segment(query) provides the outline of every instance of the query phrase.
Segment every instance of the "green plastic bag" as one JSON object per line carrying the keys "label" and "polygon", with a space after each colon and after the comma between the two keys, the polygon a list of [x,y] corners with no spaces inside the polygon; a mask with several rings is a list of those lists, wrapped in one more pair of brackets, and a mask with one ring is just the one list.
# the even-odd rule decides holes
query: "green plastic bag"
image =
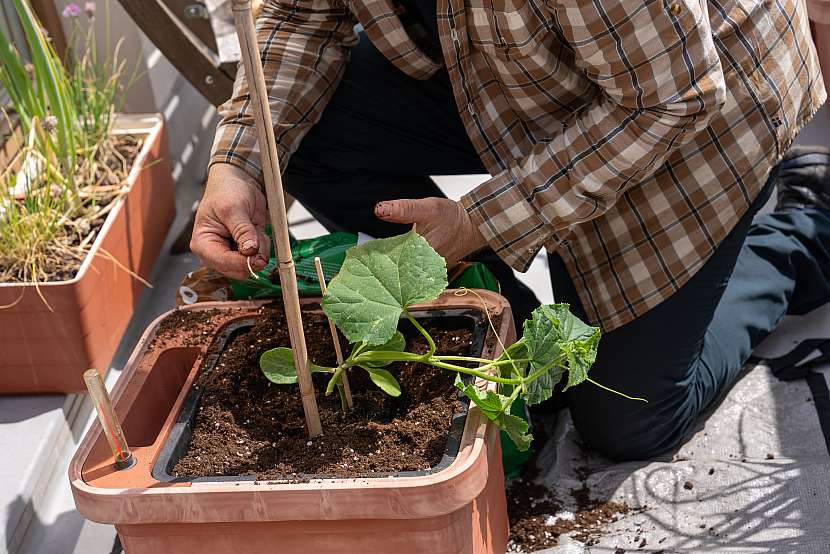
{"label": "green plastic bag", "polygon": [[[358,241],[358,236],[350,233],[339,232],[308,239],[297,240],[291,237],[291,248],[296,270],[300,296],[320,296],[321,292],[313,258],[319,256],[325,277],[327,282],[340,270],[348,249],[356,245]],[[234,299],[249,299],[280,298],[281,288],[278,282],[273,282],[270,277],[274,273],[274,279],[278,280],[275,270],[277,262],[272,240],[270,259],[266,267],[257,273],[258,279],[250,277],[245,281],[232,281],[231,288]],[[495,292],[500,292],[499,283],[490,270],[482,263],[474,262],[449,284],[453,288],[485,289]],[[532,448],[524,452],[519,451],[506,433],[501,431],[502,458],[505,477],[509,479],[519,476],[524,465],[532,455]],[[529,422],[529,416],[524,400],[518,399],[511,405],[511,415],[521,417]],[[270,226],[266,231],[271,236]]]}
{"label": "green plastic bag", "polygon": [[[291,237],[291,249],[296,269],[298,288],[300,296],[320,296],[321,292],[314,262],[314,257],[320,257],[323,271],[327,282],[338,272],[345,258],[347,250],[357,244],[358,236],[352,233],[339,232],[308,239],[297,240]],[[258,279],[251,277],[244,281],[232,281],[231,288],[235,300],[246,299],[280,298],[281,290],[276,269],[278,264],[272,242],[272,248],[268,264],[257,273]],[[270,277],[274,273],[274,282]],[[270,227],[267,231],[270,237]]]}

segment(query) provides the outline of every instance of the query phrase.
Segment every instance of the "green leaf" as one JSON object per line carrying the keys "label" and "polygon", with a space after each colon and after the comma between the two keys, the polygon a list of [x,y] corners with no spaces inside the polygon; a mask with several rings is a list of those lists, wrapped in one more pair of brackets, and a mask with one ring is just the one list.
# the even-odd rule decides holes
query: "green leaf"
{"label": "green leaf", "polygon": [[514,443],[519,451],[526,451],[530,446],[534,436],[528,432],[529,428],[528,422],[520,417],[507,413],[503,413],[495,423],[503,430],[505,431]]}
{"label": "green leaf", "polygon": [[322,303],[323,310],[352,343],[365,342],[369,345],[382,345],[391,339],[397,329],[399,319],[404,310],[410,305],[435,299],[447,287],[447,274],[445,261],[421,236],[413,231],[393,238],[373,240],[350,249],[339,273],[332,279]]}
{"label": "green leaf", "polygon": [[528,361],[520,361],[528,359],[527,345],[523,340],[519,340],[506,348],[506,349],[496,361],[512,360],[513,364],[499,365],[499,370],[500,376],[507,378],[520,378],[525,376],[525,371],[528,365]]}
{"label": "green leaf", "polygon": [[[262,354],[260,358],[260,367],[264,375],[272,382],[276,384],[293,384],[297,383],[297,376],[292,352],[291,348],[279,347],[267,351]],[[333,373],[334,369],[320,366],[309,362],[308,367],[310,373]]]}
{"label": "green leaf", "polygon": [[377,368],[361,365],[361,367],[367,371],[372,382],[387,394],[394,397],[400,396],[401,392],[400,385],[394,376],[388,371],[381,368]]}
{"label": "green leaf", "polygon": [[490,389],[482,391],[477,388],[471,383],[465,383],[457,378],[454,385],[473,401],[490,420],[495,421],[501,413],[509,410],[510,401],[509,397],[500,394]]}
{"label": "green leaf", "polygon": [[500,428],[505,431],[520,451],[528,450],[533,438],[528,432],[529,426],[525,420],[509,413],[513,399],[489,389],[484,391],[479,390],[472,384],[464,384],[458,376],[454,385],[477,405],[485,416]]}
{"label": "green leaf", "polygon": [[524,334],[521,342],[525,343],[529,360],[528,377],[541,372],[536,378],[525,383],[526,399],[530,406],[549,399],[566,370],[570,372],[565,390],[584,381],[590,368],[595,360],[601,331],[596,327],[589,326],[571,313],[567,304],[542,305],[534,311],[530,320],[524,322]]}
{"label": "green leaf", "polygon": [[[402,333],[397,330],[390,340],[382,345],[372,347],[365,351],[379,351],[402,352],[406,349],[406,340]],[[392,361],[375,361],[371,362],[366,362],[363,364],[365,367],[378,368],[384,367],[389,365]]]}

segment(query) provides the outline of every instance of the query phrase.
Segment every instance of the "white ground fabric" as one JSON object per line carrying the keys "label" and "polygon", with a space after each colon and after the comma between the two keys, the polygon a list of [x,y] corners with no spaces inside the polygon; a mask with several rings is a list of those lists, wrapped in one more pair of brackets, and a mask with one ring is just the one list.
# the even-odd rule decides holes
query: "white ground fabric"
{"label": "white ground fabric", "polygon": [[[587,483],[594,497],[628,503],[631,507],[649,505],[649,509],[607,525],[598,544],[588,547],[565,537],[557,547],[540,552],[556,554],[635,552],[693,553],[780,553],[817,554],[830,552],[830,460],[809,388],[804,380],[781,382],[763,365],[749,367],[720,403],[703,417],[694,435],[674,453],[661,460],[618,464],[581,451],[570,417],[562,413],[544,450],[539,455],[539,466],[545,469],[539,479],[565,501],[564,510],[573,510],[569,490],[583,485],[576,470],[587,467]],[[792,318],[759,350],[762,356],[782,355],[803,338],[830,337],[830,309],[824,309],[803,318]],[[830,380],[830,368],[824,375]],[[643,537],[647,543],[640,548]]]}

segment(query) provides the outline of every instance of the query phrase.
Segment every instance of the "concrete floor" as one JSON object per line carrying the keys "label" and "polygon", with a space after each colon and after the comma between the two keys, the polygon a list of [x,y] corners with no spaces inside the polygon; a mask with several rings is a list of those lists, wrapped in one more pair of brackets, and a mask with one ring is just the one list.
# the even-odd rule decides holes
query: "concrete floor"
{"label": "concrete floor", "polygon": [[[826,552],[828,512],[817,504],[829,497],[830,460],[817,435],[816,422],[796,399],[810,396],[804,384],[781,384],[762,367],[748,368],[747,375],[683,450],[689,459],[679,464],[659,460],[619,467],[599,459],[590,461],[592,486],[613,498],[644,500],[656,508],[637,517],[668,542],[643,551],[714,552]],[[109,554],[117,551],[113,527],[86,521],[75,511],[66,477],[68,461],[94,416],[86,399],[78,396],[0,397],[0,522],[0,551],[27,554]],[[161,256],[151,279],[155,288],[147,290],[113,361],[107,383],[112,386],[141,332],[154,317],[173,307],[175,291],[182,276],[199,265],[191,254]],[[574,432],[565,417],[555,431],[562,440],[553,442],[541,458],[549,461],[549,470],[542,478],[552,486],[566,486],[574,476],[561,445],[569,444]],[[773,337],[784,345],[805,336],[830,336],[830,309],[791,323]],[[542,302],[553,302],[545,257],[541,255],[521,278],[534,289]],[[675,485],[715,463],[735,469],[685,497]],[[179,183],[177,191],[178,217],[167,246],[179,232],[200,189],[198,183]],[[830,116],[823,110],[799,138],[800,143],[830,145]],[[298,205],[289,213],[293,232],[300,238],[321,234],[322,228]],[[436,181],[450,197],[457,198],[487,176],[437,177]],[[637,548],[626,542],[625,526],[620,524],[591,552],[612,552],[619,547]],[[723,529],[718,540],[698,532],[697,518]],[[740,424],[749,417],[759,421],[758,432],[748,433]],[[550,552],[581,552],[586,550],[572,542]],[[767,452],[779,453],[774,463],[764,460]]]}

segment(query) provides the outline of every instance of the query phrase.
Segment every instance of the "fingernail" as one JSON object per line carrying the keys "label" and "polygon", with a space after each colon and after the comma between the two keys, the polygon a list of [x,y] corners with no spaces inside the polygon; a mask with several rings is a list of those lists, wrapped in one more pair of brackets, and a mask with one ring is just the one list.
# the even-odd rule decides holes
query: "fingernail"
{"label": "fingernail", "polygon": [[256,246],[255,242],[251,240],[247,240],[242,244],[241,251],[249,251],[256,248]]}

